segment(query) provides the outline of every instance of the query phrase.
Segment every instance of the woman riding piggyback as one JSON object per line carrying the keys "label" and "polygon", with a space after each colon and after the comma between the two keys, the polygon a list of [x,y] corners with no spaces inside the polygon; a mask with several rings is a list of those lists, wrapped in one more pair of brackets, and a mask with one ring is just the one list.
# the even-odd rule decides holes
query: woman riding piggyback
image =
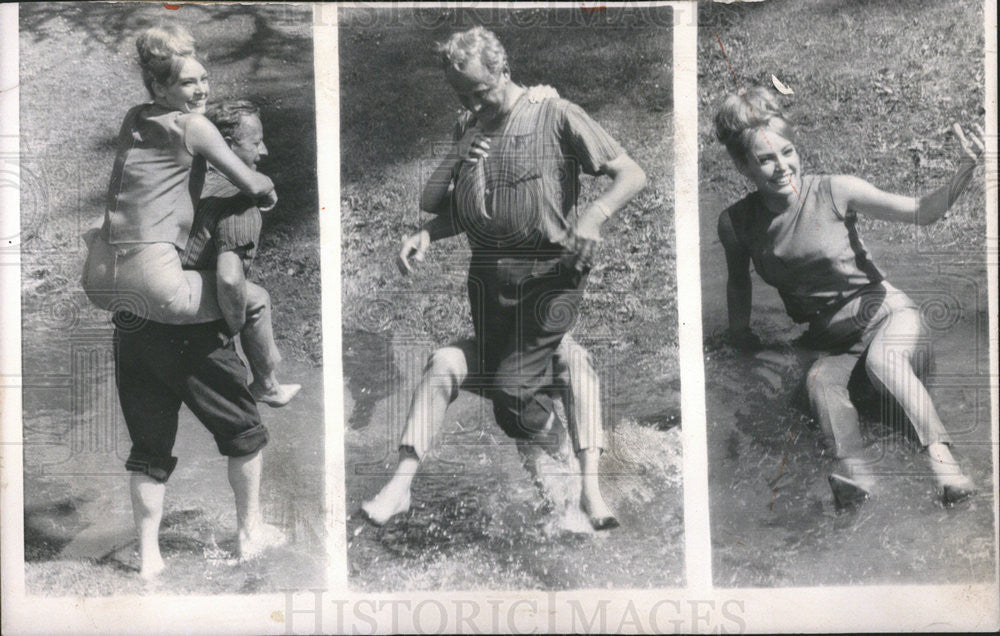
{"label": "woman riding piggyback", "polygon": [[207,72],[195,56],[195,40],[182,26],[150,27],[137,38],[136,45],[144,83],[153,101],[130,108],[124,119],[117,140],[117,153],[107,193],[105,215],[100,229],[88,237],[89,252],[83,279],[84,288],[92,302],[105,310],[124,310],[161,323],[179,324],[207,322],[221,318],[211,273],[182,270],[178,251],[186,245],[208,162],[230,179],[240,190],[256,199],[262,212],[273,208],[277,200],[273,182],[268,177],[247,167],[231,150],[220,133],[204,115],[209,90]]}

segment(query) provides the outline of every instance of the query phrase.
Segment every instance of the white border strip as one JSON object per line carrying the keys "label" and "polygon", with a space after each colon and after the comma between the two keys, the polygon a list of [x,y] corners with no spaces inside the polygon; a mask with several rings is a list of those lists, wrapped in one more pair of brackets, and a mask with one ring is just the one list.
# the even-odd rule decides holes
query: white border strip
{"label": "white border strip", "polygon": [[3,525],[0,534],[0,575],[2,582],[0,632],[8,633],[8,625],[23,624],[15,618],[24,607],[23,494],[23,481],[21,377],[20,246],[19,135],[19,69],[18,4],[2,4],[0,8],[0,242],[0,295],[4,299],[0,306],[0,517]]}
{"label": "white border strip", "polygon": [[706,416],[702,330],[698,188],[697,3],[674,4],[673,65],[675,176],[674,218],[676,237],[677,293],[682,419],[686,581],[689,591],[699,592],[712,589],[712,568],[709,511]]}
{"label": "white border strip", "polygon": [[337,6],[333,5],[313,5],[313,36],[316,102],[317,169],[321,260],[323,368],[324,372],[325,471],[324,507],[327,512],[327,589],[346,589],[345,452],[342,353],[340,183],[340,116]]}

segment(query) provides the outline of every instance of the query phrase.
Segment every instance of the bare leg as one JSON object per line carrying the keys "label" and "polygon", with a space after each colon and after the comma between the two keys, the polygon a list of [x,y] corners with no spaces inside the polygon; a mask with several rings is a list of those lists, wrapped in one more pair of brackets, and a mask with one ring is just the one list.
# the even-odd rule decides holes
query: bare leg
{"label": "bare leg", "polygon": [[876,387],[892,396],[900,405],[914,428],[922,444],[927,448],[929,464],[947,504],[965,498],[974,493],[975,488],[949,450],[950,438],[932,402],[926,388],[914,371],[915,358],[919,355],[921,326],[919,313],[912,308],[894,310],[884,326],[875,336],[870,346],[866,360],[866,371]]}
{"label": "bare leg", "polygon": [[165,567],[158,544],[158,532],[162,518],[165,489],[165,484],[142,473],[132,473],[130,480],[130,490],[134,519],[139,536],[140,559],[141,559],[140,575],[143,579],[150,580],[156,577]]}
{"label": "bare leg", "polygon": [[242,559],[252,558],[267,548],[282,545],[286,541],[283,533],[277,528],[264,523],[261,515],[259,494],[262,468],[262,454],[259,450],[252,454],[239,457],[230,457],[228,464],[228,479],[234,494],[236,508],[239,554]]}
{"label": "bare leg", "polygon": [[277,380],[276,369],[281,360],[281,356],[274,339],[270,296],[262,286],[246,281],[246,321],[240,334],[243,347],[253,375],[253,380],[250,386],[251,392],[257,401],[273,407],[285,406],[301,389],[301,384],[282,384]]}
{"label": "bare leg", "polygon": [[554,361],[556,376],[568,385],[565,398],[569,403],[569,424],[576,452],[581,465],[581,491],[580,506],[589,517],[596,530],[616,527],[618,523],[612,511],[605,501],[600,488],[599,471],[599,461],[603,446],[603,430],[601,417],[600,382],[592,364],[589,353],[567,334],[557,351]]}
{"label": "bare leg", "polygon": [[447,408],[456,397],[462,384],[467,377],[470,366],[474,368],[477,360],[475,345],[472,341],[464,341],[459,343],[439,349],[432,354],[411,401],[400,445],[399,462],[392,477],[376,496],[362,504],[362,509],[373,523],[382,525],[395,515],[407,512],[410,505],[411,486],[420,462],[432,446],[434,433],[444,418]]}

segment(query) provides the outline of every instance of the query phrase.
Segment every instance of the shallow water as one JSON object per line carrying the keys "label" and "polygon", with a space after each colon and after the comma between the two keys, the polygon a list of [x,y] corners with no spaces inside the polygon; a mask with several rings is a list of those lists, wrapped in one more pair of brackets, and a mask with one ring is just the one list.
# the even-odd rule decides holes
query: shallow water
{"label": "shallow water", "polygon": [[[556,589],[626,587],[670,587],[683,585],[683,523],[679,418],[666,390],[660,390],[658,405],[647,399],[630,404],[619,398],[640,389],[619,382],[606,404],[606,411],[614,414],[602,463],[602,490],[623,525],[617,530],[595,533],[578,507],[578,479],[573,473],[575,462],[546,459],[543,479],[555,506],[544,509],[513,444],[495,425],[488,402],[464,392],[449,410],[436,452],[423,465],[414,483],[412,509],[378,529],[354,517],[348,523],[350,581],[355,588],[368,591],[436,589]],[[390,395],[374,404],[370,425],[346,430],[348,511],[353,511],[384,484],[395,465],[399,431],[419,367],[408,366],[383,372],[400,375]],[[378,343],[369,350],[370,362],[365,368],[386,368],[378,358]],[[362,340],[345,333],[345,347]],[[369,381],[386,383],[385,376],[370,374]]]}
{"label": "shallow water", "polygon": [[726,318],[724,255],[716,237],[713,212],[723,209],[719,201],[702,201],[702,259],[710,502],[714,584],[727,587],[947,583],[992,580],[994,568],[991,436],[985,294],[985,270],[983,264],[953,264],[940,255],[920,253],[910,245],[884,245],[868,236],[865,242],[890,281],[920,304],[933,335],[934,368],[926,384],[953,438],[955,453],[981,491],[969,502],[947,509],[938,502],[932,477],[917,443],[902,426],[884,423],[877,398],[860,410],[869,456],[877,468],[879,490],[859,511],[837,513],[826,479],[833,466],[818,428],[808,414],[801,383],[810,359],[791,344],[800,332],[784,314],[777,294],[755,276],[753,325],[768,346],[757,356],[740,356],[722,341]]}
{"label": "shallow water", "polygon": [[322,372],[285,360],[282,378],[305,385],[298,398],[282,410],[262,408],[261,414],[272,435],[266,448],[261,497],[265,520],[283,529],[290,542],[246,564],[235,559],[235,514],[224,458],[220,456],[210,435],[185,407],[181,411],[180,428],[174,453],[180,461],[168,484],[160,545],[168,568],[159,582],[150,587],[136,577],[138,563],[124,461],[130,445],[114,387],[110,328],[105,315],[89,309],[84,298],[66,292],[63,306],[76,307],[75,318],[60,323],[39,318],[42,311],[30,294],[25,296],[23,312],[29,328],[23,332],[24,380],[24,473],[26,585],[29,593],[63,595],[141,593],[156,590],[171,593],[254,593],[323,585],[325,574],[323,518],[323,459],[321,439],[323,435]]}

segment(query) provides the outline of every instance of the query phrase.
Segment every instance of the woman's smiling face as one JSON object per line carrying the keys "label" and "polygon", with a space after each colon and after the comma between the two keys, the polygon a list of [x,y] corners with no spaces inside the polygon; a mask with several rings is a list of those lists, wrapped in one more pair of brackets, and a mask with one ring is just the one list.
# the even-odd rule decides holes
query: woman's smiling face
{"label": "woman's smiling face", "polygon": [[191,57],[186,57],[183,61],[175,79],[167,86],[154,81],[153,88],[157,103],[168,108],[187,113],[204,113],[209,91],[207,71],[198,61]]}
{"label": "woman's smiling face", "polygon": [[801,161],[794,142],[769,127],[759,129],[754,132],[748,145],[746,158],[739,170],[752,181],[760,192],[766,196],[785,198],[797,197],[801,189]]}

